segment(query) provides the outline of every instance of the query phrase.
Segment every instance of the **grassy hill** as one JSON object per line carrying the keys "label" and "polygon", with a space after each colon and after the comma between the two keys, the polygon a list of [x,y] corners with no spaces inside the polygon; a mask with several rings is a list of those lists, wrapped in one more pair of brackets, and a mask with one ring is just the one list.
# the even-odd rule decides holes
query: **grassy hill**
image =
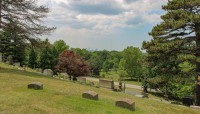
{"label": "grassy hill", "polygon": [[[69,114],[174,114],[195,114],[199,113],[199,110],[192,109],[187,107],[164,103],[162,102],[149,99],[138,98],[133,96],[122,93],[116,92],[101,88],[97,88],[66,81],[51,78],[35,73],[18,70],[10,67],[0,62],[0,114],[8,113],[9,114]],[[115,100],[120,98],[127,98],[131,99],[136,102],[136,109],[134,112],[123,108],[115,107]],[[91,90],[97,92],[99,95],[99,100],[95,101],[81,98],[82,92],[87,90]],[[38,81],[44,83],[44,90],[37,90],[27,89],[27,84],[34,81]]]}

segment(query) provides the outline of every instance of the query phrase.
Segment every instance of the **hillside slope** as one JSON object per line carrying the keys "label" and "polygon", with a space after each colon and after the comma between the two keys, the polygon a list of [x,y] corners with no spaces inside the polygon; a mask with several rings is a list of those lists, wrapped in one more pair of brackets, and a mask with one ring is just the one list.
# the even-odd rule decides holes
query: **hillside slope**
{"label": "hillside slope", "polygon": [[[129,95],[123,93],[115,92],[105,89],[101,88],[97,88],[79,84],[67,81],[64,81],[52,78],[46,77],[42,75],[35,73],[28,72],[10,68],[10,67],[0,62],[0,114],[8,113],[8,114],[12,113],[17,114],[50,114],[48,113],[55,114],[198,114],[199,110],[192,109],[187,107],[174,105],[172,104],[168,104],[153,100],[149,99],[145,99],[139,98]],[[136,102],[136,109],[134,112],[123,108],[115,107],[115,100],[120,98],[127,98],[131,99]],[[96,91],[99,95],[99,100],[97,101],[89,100],[81,98],[82,92],[88,90]],[[38,81],[44,83],[44,90],[37,90],[27,89],[27,84],[34,81]]]}

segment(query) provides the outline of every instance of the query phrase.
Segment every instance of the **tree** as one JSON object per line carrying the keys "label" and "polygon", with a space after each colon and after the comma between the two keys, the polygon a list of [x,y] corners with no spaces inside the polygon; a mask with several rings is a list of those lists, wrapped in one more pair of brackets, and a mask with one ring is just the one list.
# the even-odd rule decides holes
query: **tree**
{"label": "tree", "polygon": [[105,72],[108,72],[111,68],[112,70],[112,68],[114,64],[112,61],[108,60],[106,60],[103,64],[103,66],[102,67]]}
{"label": "tree", "polygon": [[42,50],[40,56],[40,63],[39,61],[40,65],[40,68],[44,69],[43,70],[48,68],[53,69],[54,65],[53,67],[54,63],[53,58],[52,47],[47,38],[46,40],[41,43],[42,46]]}
{"label": "tree", "polygon": [[142,53],[139,48],[134,47],[130,46],[123,50],[123,58],[122,58],[120,63],[121,65],[120,64],[121,69],[123,69],[127,72],[128,76],[132,78],[137,77],[139,81],[140,79],[142,68],[142,66],[140,62],[142,58]]}
{"label": "tree", "polygon": [[25,56],[25,52],[26,44],[27,44],[24,40],[19,34],[21,32],[21,28],[18,28],[15,23],[10,23],[7,25],[12,25],[13,27],[14,28],[6,27],[4,28],[3,31],[0,32],[0,52],[2,52],[3,53],[5,57],[12,56],[14,62],[19,62],[23,64]]}
{"label": "tree", "polygon": [[[169,0],[168,4],[162,7],[162,9],[168,12],[160,18],[164,21],[159,24],[153,28],[150,34],[153,38],[154,39],[149,42],[144,42],[143,44],[143,48],[147,50],[147,51],[150,55],[148,59],[151,63],[155,63],[157,61],[158,65],[159,64],[158,60],[161,61],[166,61],[165,62],[168,66],[163,69],[164,65],[165,64],[161,64],[158,68],[159,68],[165,71],[162,73],[172,71],[176,74],[178,67],[178,65],[182,62],[187,61],[191,63],[192,64],[196,64],[196,74],[195,78],[196,80],[195,85],[196,83],[195,92],[195,104],[199,106],[200,106],[200,80],[198,80],[200,73],[200,19],[200,1],[198,0]],[[165,60],[169,60],[169,64],[168,61]]]}
{"label": "tree", "polygon": [[65,50],[69,49],[69,46],[67,45],[66,44],[63,40],[57,40],[59,41],[55,41],[53,45],[52,54],[53,58],[52,62],[53,60],[53,66],[57,65],[58,61],[59,55],[60,54]]}
{"label": "tree", "polygon": [[88,75],[90,72],[90,67],[88,62],[87,62],[78,55],[74,53],[74,52],[70,50],[67,50],[65,51],[60,55],[58,63],[55,67],[57,70],[57,71],[61,72],[65,72],[70,75],[70,80],[72,75],[74,81],[75,79],[76,81],[76,77],[81,76]]}
{"label": "tree", "polygon": [[52,28],[46,27],[48,26],[41,25],[42,20],[41,19],[45,17],[49,11],[49,9],[48,8],[44,6],[39,6],[36,2],[38,1],[36,0],[1,0],[0,3],[0,29],[9,28],[13,28],[13,25],[8,23],[13,23],[24,32],[20,33],[20,35],[24,37],[21,38],[27,39],[31,41],[33,41],[33,39],[37,38],[38,35],[46,34],[55,29],[54,27]]}
{"label": "tree", "polygon": [[71,48],[72,51],[79,55],[85,60],[89,60],[91,58],[92,54],[91,52],[86,49],[75,48]]}
{"label": "tree", "polygon": [[29,67],[33,68],[32,69],[36,67],[37,63],[36,61],[37,59],[36,51],[35,53],[33,46],[31,49],[30,55],[29,53],[29,58],[28,63]]}
{"label": "tree", "polygon": [[55,56],[59,56],[59,54],[60,54],[65,50],[69,49],[69,46],[67,45],[66,44],[63,40],[57,40],[59,41],[55,41],[53,45],[53,49],[54,53]]}

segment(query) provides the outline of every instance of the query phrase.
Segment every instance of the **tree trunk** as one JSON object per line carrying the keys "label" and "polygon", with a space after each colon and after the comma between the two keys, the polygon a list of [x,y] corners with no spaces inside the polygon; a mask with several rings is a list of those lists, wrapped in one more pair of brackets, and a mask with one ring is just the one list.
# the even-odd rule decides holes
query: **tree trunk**
{"label": "tree trunk", "polygon": [[[200,77],[200,63],[198,60],[196,63],[196,69],[195,84],[196,84],[195,91],[195,105],[200,106],[200,80],[197,78]],[[197,30],[196,33],[196,57],[199,58],[200,58],[200,30]]]}

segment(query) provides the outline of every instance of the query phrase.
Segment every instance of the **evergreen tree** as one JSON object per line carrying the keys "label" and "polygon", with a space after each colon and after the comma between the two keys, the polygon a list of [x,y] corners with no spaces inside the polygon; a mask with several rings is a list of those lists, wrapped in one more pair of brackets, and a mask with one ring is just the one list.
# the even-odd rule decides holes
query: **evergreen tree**
{"label": "evergreen tree", "polygon": [[43,47],[40,55],[40,67],[44,70],[45,69],[49,69],[47,68],[53,69],[54,66],[53,61],[54,63],[53,58],[52,52],[51,45],[48,41],[48,39],[47,39],[42,43]]}
{"label": "evergreen tree", "polygon": [[8,25],[13,27],[7,27],[2,30],[4,31],[1,31],[0,36],[0,52],[2,52],[3,53],[5,57],[12,56],[14,62],[19,62],[23,64],[25,56],[25,49],[27,44],[26,43],[22,36],[19,34],[22,32],[21,28],[17,27],[15,23],[9,23]]}
{"label": "evergreen tree", "polygon": [[38,35],[46,34],[56,28],[50,28],[44,25],[41,25],[42,20],[41,19],[45,17],[49,11],[49,10],[47,7],[38,5],[37,2],[37,0],[0,0],[0,29],[9,28],[13,28],[13,26],[8,24],[11,23],[15,23],[15,25],[23,31],[21,34],[21,35],[25,36],[21,38],[27,39],[31,41],[33,41],[33,39],[37,38]]}
{"label": "evergreen tree", "polygon": [[33,47],[32,46],[31,51],[29,55],[29,59],[28,63],[29,67],[33,68],[32,69],[36,67],[37,61],[36,63],[37,57],[36,52],[35,51]]}
{"label": "evergreen tree", "polygon": [[200,74],[200,42],[200,1],[198,0],[169,0],[168,4],[162,7],[162,9],[168,12],[160,18],[164,21],[159,24],[153,28],[150,34],[153,38],[154,39],[149,42],[144,42],[143,44],[143,48],[147,50],[147,52],[151,55],[149,55],[147,60],[152,64],[157,65],[157,69],[159,69],[162,74],[168,73],[172,71],[173,74],[178,74],[178,65],[184,61],[188,61],[192,64],[196,64],[196,74],[195,78],[196,80],[195,85],[196,83],[195,94],[195,103],[200,106],[200,80],[198,80],[198,78]]}

